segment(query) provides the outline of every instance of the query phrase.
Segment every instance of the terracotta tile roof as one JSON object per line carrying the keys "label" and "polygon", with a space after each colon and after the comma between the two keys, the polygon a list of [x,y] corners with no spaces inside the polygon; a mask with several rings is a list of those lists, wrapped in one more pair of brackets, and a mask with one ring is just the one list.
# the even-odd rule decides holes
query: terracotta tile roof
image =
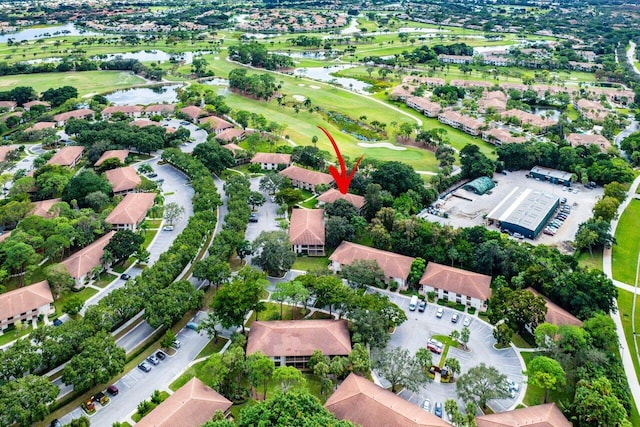
{"label": "terracotta tile roof", "polygon": [[80,250],[61,262],[67,269],[71,276],[76,279],[80,278],[90,272],[93,267],[100,265],[100,261],[105,247],[115,233],[115,231],[110,231],[110,232],[98,239],[88,246]]}
{"label": "terracotta tile roof", "polygon": [[10,317],[20,316],[21,313],[28,312],[34,309],[53,302],[53,297],[47,280],[0,294],[0,321],[7,319]]}
{"label": "terracotta tile roof", "polygon": [[62,202],[62,198],[54,198],[56,199],[51,199],[34,202],[34,208],[31,212],[31,215],[35,215],[44,218],[52,218],[54,215],[49,212],[53,205],[57,203]]}
{"label": "terracotta tile roof", "polygon": [[349,265],[356,260],[375,260],[383,271],[386,277],[406,279],[408,277],[412,263],[414,258],[382,250],[372,248],[346,241],[343,241],[329,258],[329,260],[338,262],[343,265]]}
{"label": "terracotta tile roof", "polygon": [[210,123],[210,130],[222,130],[226,129],[233,128],[233,124],[223,119],[216,116],[209,116],[200,120],[200,123]]}
{"label": "terracotta tile roof", "polygon": [[7,154],[17,149],[18,147],[14,145],[2,145],[4,146],[0,146],[0,162],[4,162],[6,159]]}
{"label": "terracotta tile roof", "polygon": [[521,110],[515,109],[511,109],[501,114],[504,117],[515,117],[519,119],[523,124],[529,124],[535,126],[542,127],[546,127],[554,125],[558,122],[551,119],[545,119],[534,114],[526,112]]}
{"label": "terracotta tile roof", "polygon": [[194,377],[138,422],[135,426],[142,427],[199,427],[211,419],[217,411],[225,412],[232,406],[232,402],[221,395],[198,379]]}
{"label": "terracotta tile roof", "polygon": [[151,104],[153,105],[149,105],[145,108],[145,112],[158,113],[162,113],[164,112],[171,113],[175,111],[175,104]]}
{"label": "terracotta tile roof", "polygon": [[17,105],[18,104],[14,101],[0,101],[0,108],[15,108]]}
{"label": "terracotta tile roof", "polygon": [[12,232],[13,231],[7,231],[9,232],[4,232],[1,234],[0,235],[0,243],[4,241],[9,238]]}
{"label": "terracotta tile roof", "polygon": [[324,209],[293,209],[291,214],[289,230],[289,237],[292,245],[325,245]]}
{"label": "terracotta tile roof", "polygon": [[95,166],[99,166],[105,161],[110,158],[114,158],[118,159],[122,163],[124,163],[126,158],[129,154],[129,150],[126,149],[122,150],[108,150],[103,153],[100,158],[96,161]]}
{"label": "terracotta tile roof", "polygon": [[490,135],[491,136],[501,143],[523,143],[528,139],[525,137],[516,137],[512,136],[510,132],[506,129],[502,128],[492,128],[482,133],[483,139],[491,141]]}
{"label": "terracotta tile roof", "polygon": [[50,165],[72,166],[78,159],[82,155],[84,148],[83,146],[68,146],[60,149],[46,164]]}
{"label": "terracotta tile roof", "polygon": [[214,137],[225,142],[229,142],[235,139],[238,140],[243,138],[247,132],[243,129],[231,128],[227,128]]}
{"label": "terracotta tile roof", "polygon": [[301,168],[296,166],[290,166],[285,169],[279,172],[279,174],[288,177],[289,179],[310,184],[315,186],[322,184],[330,184],[334,182],[334,180],[332,176],[328,174],[324,173]]}
{"label": "terracotta tile roof", "polygon": [[269,357],[286,356],[311,356],[314,350],[321,350],[323,354],[330,356],[339,355],[348,355],[351,351],[351,343],[347,321],[343,320],[306,320],[284,321],[257,321],[252,323],[247,342],[247,355],[260,351]]}
{"label": "terracotta tile roof", "polygon": [[283,164],[287,165],[291,163],[291,154],[271,153],[265,153],[257,152],[251,160],[251,163],[262,163],[279,164]]}
{"label": "terracotta tile roof", "polygon": [[188,116],[192,119],[196,119],[201,116],[204,112],[201,108],[194,106],[188,106],[181,109],[179,111]]}
{"label": "terracotta tile roof", "polygon": [[340,199],[346,200],[356,207],[359,211],[366,203],[365,197],[349,193],[343,194],[337,190],[332,188],[325,192],[320,195],[317,199],[320,202],[325,203],[333,203]]}
{"label": "terracotta tile roof", "polygon": [[26,129],[25,128],[25,132],[39,131],[40,130],[47,129],[51,129],[55,127],[56,123],[52,122],[39,122],[37,123],[36,123],[32,126]]}
{"label": "terracotta tile roof", "polygon": [[144,218],[149,209],[153,206],[156,193],[128,193],[123,199],[106,218],[105,221],[110,224],[139,224]]}
{"label": "terracotta tile roof", "polygon": [[481,274],[439,264],[433,262],[429,262],[423,275],[419,282],[421,285],[425,285],[455,293],[479,299],[483,301],[487,300],[491,295],[490,282],[491,284],[491,276]]}
{"label": "terracotta tile roof", "polygon": [[601,135],[597,134],[588,134],[570,133],[566,138],[567,142],[569,142],[572,146],[581,145],[587,145],[594,144],[600,146],[601,150],[606,151],[611,145],[608,139]]}
{"label": "terracotta tile roof", "polygon": [[245,150],[236,144],[232,143],[229,143],[221,146],[224,148],[230,151],[235,155],[237,152],[241,152],[245,151]]}
{"label": "terracotta tile roof", "polygon": [[[570,313],[554,303],[544,296],[543,296],[547,310],[545,317],[545,322],[557,325],[567,325],[582,326],[582,321],[581,321]],[[534,288],[529,287],[525,289],[531,292],[536,296],[540,295]]]}
{"label": "terracotta tile roof", "polygon": [[106,171],[105,173],[107,180],[111,183],[114,193],[118,193],[124,191],[134,190],[142,181],[140,177],[133,166],[127,166]]}
{"label": "terracotta tile roof", "polygon": [[102,114],[113,114],[119,112],[126,114],[130,113],[143,112],[143,107],[136,105],[121,105],[119,106],[108,106],[102,110]]}
{"label": "terracotta tile roof", "polygon": [[484,123],[471,117],[463,115],[457,112],[450,110],[438,114],[439,119],[441,117],[445,119],[459,124],[470,128],[476,130],[483,126]]}
{"label": "terracotta tile roof", "polygon": [[477,427],[571,427],[571,424],[562,413],[555,403],[546,404],[528,407],[500,413],[476,417],[476,423]]}
{"label": "terracotta tile roof", "polygon": [[159,123],[151,120],[145,119],[137,119],[129,123],[130,126],[136,126],[140,128],[151,126],[161,127],[162,125]]}
{"label": "terracotta tile roof", "polygon": [[56,122],[69,120],[71,118],[83,118],[94,115],[94,111],[90,109],[78,109],[80,110],[75,110],[63,113],[58,114],[53,117]]}
{"label": "terracotta tile roof", "polygon": [[385,389],[358,375],[351,373],[330,397],[324,405],[326,409],[334,414],[338,419],[350,421],[363,427],[399,426],[406,427],[444,427],[450,425],[433,414]]}
{"label": "terracotta tile roof", "polygon": [[29,109],[34,106],[39,105],[48,108],[50,107],[50,103],[44,101],[34,100],[36,101],[31,101],[23,104],[23,106],[25,109]]}

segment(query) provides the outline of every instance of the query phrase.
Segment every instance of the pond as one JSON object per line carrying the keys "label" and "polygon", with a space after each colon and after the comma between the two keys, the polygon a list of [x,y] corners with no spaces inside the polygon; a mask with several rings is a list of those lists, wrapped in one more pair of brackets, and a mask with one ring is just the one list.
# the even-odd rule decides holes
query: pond
{"label": "pond", "polygon": [[164,62],[168,61],[177,62],[183,62],[186,64],[192,64],[194,56],[212,53],[209,51],[193,52],[170,53],[159,50],[144,50],[146,51],[129,52],[114,54],[99,55],[91,58],[93,60],[108,60],[120,57],[123,59],[135,59],[141,62]]}
{"label": "pond", "polygon": [[76,36],[80,35],[89,36],[100,35],[101,33],[94,32],[85,30],[85,29],[78,27],[71,23],[62,25],[39,28],[29,28],[17,32],[4,34],[0,35],[0,43],[6,43],[10,38],[15,42],[19,42],[27,40],[32,40],[45,37],[67,36]]}
{"label": "pond", "polygon": [[138,104],[143,105],[159,103],[173,103],[177,101],[177,89],[184,85],[178,84],[173,84],[171,85],[166,85],[147,87],[134,88],[115,91],[105,96],[108,101],[116,105],[134,105]]}
{"label": "pond", "polygon": [[532,108],[532,113],[538,116],[543,117],[543,116],[551,119],[557,121],[559,121],[561,113],[559,110],[547,107],[541,107],[535,106],[533,107]]}
{"label": "pond", "polygon": [[216,77],[211,79],[201,82],[207,85],[216,86],[228,86],[229,82],[228,80]]}
{"label": "pond", "polygon": [[334,83],[347,89],[349,89],[359,93],[367,93],[367,91],[372,85],[353,78],[337,77],[331,74],[346,69],[356,67],[352,65],[334,65],[332,66],[319,67],[299,68],[294,71],[294,75],[321,81],[328,83]]}
{"label": "pond", "polygon": [[[275,51],[274,54],[277,54],[292,57],[290,58],[305,59],[324,59],[327,57],[327,53],[323,51],[304,51],[300,52],[290,51]],[[328,56],[333,57],[338,56],[335,54],[334,54]]]}

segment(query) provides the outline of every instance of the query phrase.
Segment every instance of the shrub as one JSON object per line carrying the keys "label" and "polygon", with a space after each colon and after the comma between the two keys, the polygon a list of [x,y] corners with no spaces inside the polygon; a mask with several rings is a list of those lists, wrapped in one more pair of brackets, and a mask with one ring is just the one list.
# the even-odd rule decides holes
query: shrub
{"label": "shrub", "polygon": [[427,293],[428,300],[429,302],[433,302],[434,301],[436,297],[436,293],[432,291]]}
{"label": "shrub", "polygon": [[472,315],[475,314],[476,310],[476,308],[474,307],[468,307],[467,312],[468,310],[468,313]]}
{"label": "shrub", "polygon": [[390,291],[394,292],[398,290],[398,283],[394,281],[391,282],[389,289]]}

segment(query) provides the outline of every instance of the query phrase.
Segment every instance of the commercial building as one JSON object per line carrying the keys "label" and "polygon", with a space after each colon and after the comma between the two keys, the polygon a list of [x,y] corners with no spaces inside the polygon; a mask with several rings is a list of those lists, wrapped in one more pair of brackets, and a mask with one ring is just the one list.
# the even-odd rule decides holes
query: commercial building
{"label": "commercial building", "polygon": [[534,166],[529,173],[529,177],[543,181],[548,181],[553,184],[561,184],[565,186],[571,186],[573,176],[571,173],[554,169],[538,166]]}
{"label": "commercial building", "polygon": [[491,178],[485,176],[479,177],[468,183],[463,186],[464,189],[468,191],[474,192],[475,194],[482,195],[494,188],[495,184]]}
{"label": "commercial building", "polygon": [[530,189],[523,189],[516,187],[490,212],[487,215],[487,219],[490,223],[494,222],[502,229],[508,232],[515,233],[519,233],[528,238],[535,239],[542,230],[547,222],[553,215],[559,204],[559,198],[554,195]]}

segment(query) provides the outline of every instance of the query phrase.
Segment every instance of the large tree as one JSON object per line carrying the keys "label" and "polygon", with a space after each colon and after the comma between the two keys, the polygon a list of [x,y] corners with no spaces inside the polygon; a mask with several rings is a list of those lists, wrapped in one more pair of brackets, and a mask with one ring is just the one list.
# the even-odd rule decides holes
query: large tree
{"label": "large tree", "polygon": [[390,350],[380,350],[375,357],[375,366],[378,373],[392,384],[392,392],[396,392],[399,385],[403,385],[406,389],[417,392],[420,386],[431,381],[422,369],[421,363],[416,357],[411,355],[407,349],[397,347]]}
{"label": "large tree", "polygon": [[193,156],[200,161],[214,174],[218,174],[227,168],[234,165],[234,158],[230,151],[222,147],[219,143],[214,140],[209,141],[196,145],[193,151]]}
{"label": "large tree", "polygon": [[16,424],[22,427],[28,427],[39,421],[43,420],[49,413],[49,405],[55,401],[59,392],[59,388],[51,383],[47,377],[41,376],[29,375],[9,382],[0,387],[0,425],[10,426]]}
{"label": "large tree", "polygon": [[100,331],[82,342],[79,353],[73,356],[62,372],[62,380],[65,384],[74,386],[74,390],[79,392],[87,390],[96,385],[106,383],[115,375],[123,371],[125,363],[125,350],[116,344],[112,336],[103,331]]}
{"label": "large tree", "polygon": [[605,377],[601,377],[593,380],[582,380],[577,383],[573,406],[575,412],[580,426],[591,426],[595,427],[606,426],[631,426],[627,419],[627,413],[624,407],[613,392],[610,381]]}
{"label": "large tree", "polygon": [[350,326],[352,334],[352,340],[373,348],[383,348],[389,340],[389,332],[390,326],[386,319],[382,316],[376,315],[372,315],[368,310],[361,308],[357,308],[349,314]]}
{"label": "large tree", "polygon": [[495,292],[490,301],[491,310],[490,315],[491,322],[495,324],[503,319],[508,325],[519,333],[523,333],[528,325],[532,330],[544,321],[547,309],[544,298],[539,295],[535,295],[528,290],[521,289],[513,290],[505,286]]}
{"label": "large tree", "polygon": [[461,173],[462,178],[472,179],[484,176],[492,177],[496,167],[495,163],[482,153],[477,145],[469,144],[464,147],[460,152],[461,168],[462,172]]}
{"label": "large tree", "polygon": [[544,356],[536,356],[530,361],[527,372],[528,383],[544,389],[544,403],[547,403],[549,390],[556,390],[565,386],[566,382],[566,377],[565,372],[559,362],[551,358]]}
{"label": "large tree", "polygon": [[174,202],[172,202],[165,205],[164,212],[164,219],[171,225],[185,214],[185,208]]}
{"label": "large tree", "polygon": [[113,257],[114,263],[116,264],[123,263],[138,250],[140,246],[144,241],[144,237],[129,230],[118,230],[112,237],[109,242],[105,247],[105,251],[109,251]]}
{"label": "large tree", "polygon": [[145,302],[145,318],[151,327],[156,328],[162,326],[169,327],[188,312],[199,308],[202,304],[204,293],[202,290],[197,290],[188,280],[180,280],[170,284],[168,287],[153,293]]}
{"label": "large tree", "polygon": [[86,196],[96,191],[100,191],[108,195],[112,193],[111,184],[104,178],[96,174],[91,170],[83,170],[83,171],[71,178],[62,194],[62,198],[65,202],[70,203],[75,200],[80,207],[89,207],[89,204],[86,199]]}
{"label": "large tree", "polygon": [[264,231],[252,242],[252,247],[258,255],[254,255],[253,262],[269,274],[275,275],[279,275],[289,270],[295,261],[296,257],[291,248],[291,244],[287,233],[283,231]]}
{"label": "large tree", "polygon": [[220,288],[216,294],[211,304],[211,308],[218,317],[222,326],[226,328],[241,326],[244,333],[244,320],[246,315],[252,310],[260,308],[260,300],[266,286],[267,282],[264,274],[250,267],[245,266],[238,273],[230,283]]}
{"label": "large tree", "polygon": [[248,378],[251,385],[255,388],[262,387],[263,393],[263,400],[266,400],[267,396],[267,386],[275,370],[275,365],[273,360],[259,351],[248,356],[247,361]]}
{"label": "large tree", "polygon": [[501,399],[509,397],[509,390],[506,382],[507,377],[499,372],[495,367],[487,366],[482,362],[480,365],[470,368],[466,373],[459,376],[456,385],[456,390],[458,395],[463,401],[478,404],[481,408],[486,409],[487,402],[492,399]]}
{"label": "large tree", "polygon": [[404,163],[393,161],[384,162],[373,171],[371,175],[372,182],[380,185],[382,189],[386,190],[396,197],[410,189],[417,191],[423,188],[424,184],[419,175],[414,171],[412,167]]}
{"label": "large tree", "polygon": [[385,277],[383,271],[375,260],[371,260],[357,259],[350,264],[342,267],[342,276],[352,287],[365,289],[368,286],[383,287]]}
{"label": "large tree", "polygon": [[331,248],[335,248],[343,241],[353,241],[355,234],[355,230],[352,224],[347,218],[339,216],[334,216],[329,218],[325,221],[326,239],[326,245]]}

